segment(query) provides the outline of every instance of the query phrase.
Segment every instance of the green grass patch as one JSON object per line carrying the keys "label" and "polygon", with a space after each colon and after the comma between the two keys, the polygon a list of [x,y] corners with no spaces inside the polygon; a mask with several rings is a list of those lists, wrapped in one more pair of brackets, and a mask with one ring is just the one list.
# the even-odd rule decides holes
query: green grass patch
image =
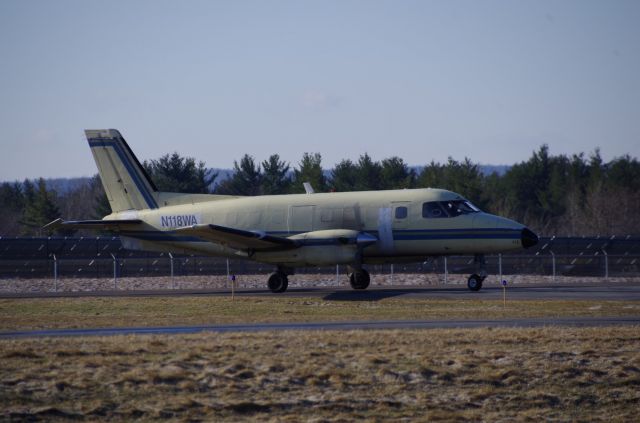
{"label": "green grass patch", "polygon": [[0,300],[0,330],[31,329],[185,325],[239,323],[368,320],[466,319],[498,319],[503,318],[601,316],[637,316],[640,312],[640,306],[637,302],[609,301],[508,301],[505,308],[500,300],[481,300],[407,299],[391,298],[374,301],[331,301],[315,298],[236,297],[233,301],[229,297],[189,296],[169,297],[92,297],[74,298],[6,299]]}

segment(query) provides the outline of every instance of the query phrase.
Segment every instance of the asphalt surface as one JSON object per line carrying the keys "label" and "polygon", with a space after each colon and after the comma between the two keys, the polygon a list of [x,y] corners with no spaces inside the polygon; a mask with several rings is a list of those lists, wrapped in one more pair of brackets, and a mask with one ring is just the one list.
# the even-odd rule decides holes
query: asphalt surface
{"label": "asphalt surface", "polygon": [[[310,297],[336,301],[374,301],[395,297],[401,299],[474,299],[491,300],[502,299],[504,289],[496,284],[486,285],[478,292],[472,292],[462,285],[406,286],[374,286],[362,291],[356,291],[348,287],[317,287],[289,288],[285,293],[273,294],[267,289],[235,289],[235,295],[242,296],[289,297]],[[506,296],[512,300],[605,300],[640,301],[640,282],[619,283],[603,282],[598,283],[578,284],[519,284],[506,286]],[[196,289],[172,290],[161,290],[57,292],[0,293],[0,298],[6,299],[15,298],[50,298],[112,296],[227,296],[231,294],[230,289]]]}
{"label": "asphalt surface", "polygon": [[597,318],[586,317],[582,318],[541,318],[519,319],[489,320],[442,320],[341,322],[323,323],[275,323],[253,324],[207,325],[171,327],[139,327],[117,328],[77,329],[59,329],[0,332],[0,339],[15,338],[90,336],[100,336],[160,334],[189,334],[205,332],[223,333],[228,332],[292,331],[345,330],[404,329],[470,328],[491,327],[505,327],[524,328],[557,326],[586,327],[632,325],[640,325],[640,316],[635,317]]}
{"label": "asphalt surface", "polygon": [[[104,336],[134,334],[183,334],[205,332],[245,332],[260,331],[402,329],[464,328],[491,327],[585,326],[640,325],[640,314],[636,316],[611,318],[545,318],[490,320],[457,320],[334,322],[209,325],[170,327],[149,327],[37,330],[0,332],[0,339],[28,337],[91,336]],[[410,299],[422,298],[453,299],[472,299],[493,300],[502,299],[503,287],[495,285],[484,286],[480,292],[472,292],[460,285],[434,286],[375,286],[363,291],[357,291],[344,287],[326,287],[292,288],[281,294],[274,294],[265,289],[238,289],[234,295],[243,296],[287,297],[312,297],[335,301],[377,301],[387,298]],[[611,283],[603,282],[594,284],[538,284],[507,286],[506,292],[509,300],[610,300],[640,301],[640,283]],[[3,293],[0,298],[53,298],[109,296],[230,296],[230,290],[226,289],[209,290],[106,291],[102,292],[45,292],[10,294]]]}

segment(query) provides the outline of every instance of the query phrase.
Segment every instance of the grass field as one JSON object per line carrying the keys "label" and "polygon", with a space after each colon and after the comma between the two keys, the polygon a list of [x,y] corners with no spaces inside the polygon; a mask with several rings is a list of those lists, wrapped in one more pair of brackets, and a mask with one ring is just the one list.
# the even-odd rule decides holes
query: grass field
{"label": "grass field", "polygon": [[144,421],[160,419],[171,421],[350,421],[357,419],[396,421],[542,421],[637,421],[640,398],[640,327],[609,327],[595,328],[482,329],[327,332],[266,332],[246,334],[207,334],[172,336],[132,336],[3,340],[0,346],[0,416],[6,420],[79,420]]}
{"label": "grass field", "polygon": [[196,296],[186,297],[105,297],[38,299],[0,299],[0,330],[29,329],[185,325],[235,323],[367,320],[452,319],[487,319],[541,317],[612,316],[636,316],[640,314],[639,302],[606,301],[508,301],[505,308],[502,301],[407,299],[390,298],[377,301],[328,301],[316,298],[237,297],[234,301],[223,297]]}

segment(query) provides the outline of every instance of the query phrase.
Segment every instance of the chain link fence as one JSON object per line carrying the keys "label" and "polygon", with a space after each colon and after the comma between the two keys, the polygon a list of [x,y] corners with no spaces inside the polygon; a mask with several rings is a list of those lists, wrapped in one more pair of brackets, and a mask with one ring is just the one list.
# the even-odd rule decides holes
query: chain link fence
{"label": "chain link fence", "polygon": [[[268,274],[275,269],[271,265],[241,260],[202,256],[189,256],[125,250],[117,237],[98,237],[94,238],[0,238],[0,279],[57,278],[114,278],[143,277]],[[515,253],[487,256],[487,271],[491,274],[608,277],[640,277],[640,238],[625,237],[564,238],[542,238],[536,249]],[[473,256],[451,256],[425,260],[420,263],[367,266],[371,274],[406,273],[470,274],[476,271]],[[298,274],[334,274],[346,271],[341,267],[331,266],[295,269]]]}

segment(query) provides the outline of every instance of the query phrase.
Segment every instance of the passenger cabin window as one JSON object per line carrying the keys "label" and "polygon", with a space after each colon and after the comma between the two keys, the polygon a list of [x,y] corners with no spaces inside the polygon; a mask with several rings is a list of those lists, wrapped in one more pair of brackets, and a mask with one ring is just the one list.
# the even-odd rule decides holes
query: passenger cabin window
{"label": "passenger cabin window", "polygon": [[395,218],[398,219],[405,219],[408,215],[408,211],[407,207],[406,207],[400,206],[402,207],[397,207],[395,210]]}
{"label": "passenger cabin window", "polygon": [[453,201],[430,202],[423,203],[423,218],[434,218],[455,217],[461,215],[479,212],[480,210],[467,200],[451,200]]}

